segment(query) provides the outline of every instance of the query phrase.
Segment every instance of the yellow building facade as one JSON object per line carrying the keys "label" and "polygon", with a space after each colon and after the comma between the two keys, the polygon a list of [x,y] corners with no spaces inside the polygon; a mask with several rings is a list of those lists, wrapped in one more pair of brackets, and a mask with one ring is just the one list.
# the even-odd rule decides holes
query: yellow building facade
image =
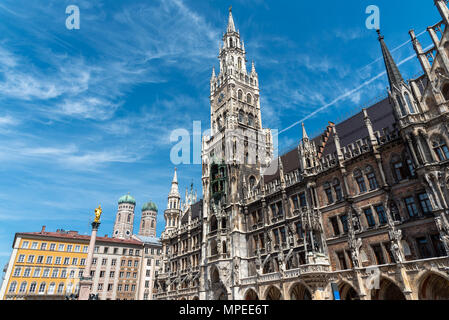
{"label": "yellow building facade", "polygon": [[13,249],[0,292],[0,300],[15,300],[52,299],[59,300],[76,293],[79,289],[79,281],[86,263],[88,247],[88,238],[71,231],[45,232],[45,226],[41,232],[31,233],[17,233],[14,240]]}

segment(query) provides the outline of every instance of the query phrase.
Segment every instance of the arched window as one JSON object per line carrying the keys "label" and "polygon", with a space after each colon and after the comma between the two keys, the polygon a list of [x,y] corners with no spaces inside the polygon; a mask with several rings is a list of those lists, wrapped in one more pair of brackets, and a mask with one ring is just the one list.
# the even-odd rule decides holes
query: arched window
{"label": "arched window", "polygon": [[30,286],[29,291],[30,293],[34,293],[36,290],[37,283],[36,282],[32,282]]}
{"label": "arched window", "polygon": [[247,103],[250,104],[252,103],[252,98],[251,94],[248,93],[247,96]]}
{"label": "arched window", "polygon": [[14,293],[16,291],[17,283],[16,281],[13,281],[10,286],[9,288],[9,292],[12,293]]}
{"label": "arched window", "polygon": [[253,176],[252,175],[249,179],[250,188],[253,189],[255,187],[256,181],[255,177]]}
{"label": "arched window", "polygon": [[447,102],[449,99],[449,84],[445,84],[442,90],[443,97],[444,97]]}
{"label": "arched window", "polygon": [[398,95],[396,95],[396,99],[399,106],[400,111],[401,115],[402,116],[406,116],[407,113],[404,107],[401,97]]}
{"label": "arched window", "polygon": [[211,243],[211,256],[213,256],[218,255],[218,251],[217,244],[216,240],[212,240]]}
{"label": "arched window", "polygon": [[55,289],[56,285],[55,283],[51,283],[49,286],[48,290],[48,294],[54,294]]}
{"label": "arched window", "polygon": [[38,291],[40,294],[45,293],[46,285],[46,283],[44,282],[42,282],[39,287],[39,291]]}
{"label": "arched window", "polygon": [[154,228],[155,221],[153,220],[151,220],[151,228]]}
{"label": "arched window", "polygon": [[212,232],[217,230],[218,228],[218,222],[216,216],[214,216],[216,215],[212,216],[210,224],[210,231]]}
{"label": "arched window", "polygon": [[223,241],[222,243],[222,247],[223,249],[222,250],[224,254],[227,253],[227,246],[226,241]]}
{"label": "arched window", "polygon": [[324,190],[327,196],[328,204],[332,204],[334,202],[333,197],[332,190],[329,182],[326,182],[324,185]]}
{"label": "arched window", "polygon": [[131,214],[129,214],[127,218],[127,219],[128,224],[131,220]]}
{"label": "arched window", "polygon": [[60,283],[58,286],[58,288],[57,292],[59,293],[63,293],[64,289],[64,283]]}
{"label": "arched window", "polygon": [[119,212],[118,217],[118,221],[122,220],[121,219],[121,214]]}
{"label": "arched window", "polygon": [[337,201],[341,201],[343,198],[342,190],[341,187],[340,182],[336,177],[333,182],[334,189]]}
{"label": "arched window", "polygon": [[404,96],[405,96],[405,100],[406,102],[410,113],[413,114],[415,113],[415,110],[412,102],[408,93],[405,93]]}
{"label": "arched window", "polygon": [[26,292],[27,284],[26,280],[25,282],[22,282],[19,289],[19,293],[23,293]]}
{"label": "arched window", "polygon": [[435,139],[432,141],[432,145],[433,149],[439,160],[440,161],[444,161],[449,159],[449,150],[446,143],[443,138],[439,137],[440,138]]}
{"label": "arched window", "polygon": [[241,101],[243,100],[243,91],[242,90],[238,90],[238,100]]}
{"label": "arched window", "polygon": [[241,109],[239,112],[238,120],[240,123],[244,123],[244,113]]}
{"label": "arched window", "polygon": [[397,183],[405,179],[407,175],[405,169],[403,165],[402,160],[399,156],[396,155],[392,157],[391,164],[392,168],[393,176]]}
{"label": "arched window", "polygon": [[373,166],[367,166],[365,170],[366,172],[367,177],[369,182],[370,190],[373,190],[378,189],[379,186],[378,185],[375,173],[373,168],[371,167]]}
{"label": "arched window", "polygon": [[254,116],[251,114],[249,114],[248,117],[248,126],[253,126],[254,124]]}
{"label": "arched window", "polygon": [[366,192],[367,191],[366,187],[365,180],[360,169],[356,169],[354,172],[354,177],[356,181],[359,188],[359,192],[362,193]]}
{"label": "arched window", "polygon": [[242,59],[240,58],[238,58],[238,69],[241,70],[242,68]]}

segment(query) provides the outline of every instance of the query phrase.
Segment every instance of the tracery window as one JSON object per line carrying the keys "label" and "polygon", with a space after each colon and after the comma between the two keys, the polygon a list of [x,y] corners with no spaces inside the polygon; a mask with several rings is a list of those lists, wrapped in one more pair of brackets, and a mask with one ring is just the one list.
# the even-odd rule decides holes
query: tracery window
{"label": "tracery window", "polygon": [[358,169],[354,171],[354,177],[357,183],[359,190],[360,193],[363,193],[367,191],[366,187],[365,180],[360,169]]}
{"label": "tracery window", "polygon": [[432,145],[433,149],[439,160],[440,161],[444,161],[449,159],[449,150],[447,145],[445,141],[441,137],[438,139],[433,140]]}
{"label": "tracery window", "polygon": [[403,117],[407,115],[407,113],[404,107],[401,97],[398,94],[396,97],[397,103],[398,103],[401,115]]}
{"label": "tracery window", "polygon": [[370,190],[373,190],[378,189],[379,186],[378,185],[375,173],[372,167],[373,166],[367,166],[366,171],[367,176],[370,188]]}

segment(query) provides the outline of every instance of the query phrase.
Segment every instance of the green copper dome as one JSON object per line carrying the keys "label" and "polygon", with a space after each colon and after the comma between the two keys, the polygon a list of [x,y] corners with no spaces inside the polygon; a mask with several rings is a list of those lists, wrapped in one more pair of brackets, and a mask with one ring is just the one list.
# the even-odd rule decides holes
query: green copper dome
{"label": "green copper dome", "polygon": [[155,211],[157,212],[158,210],[157,205],[153,202],[151,201],[147,203],[142,207],[142,211]]}
{"label": "green copper dome", "polygon": [[118,200],[119,205],[120,204],[127,203],[135,205],[136,204],[136,200],[130,195],[128,194],[123,196]]}

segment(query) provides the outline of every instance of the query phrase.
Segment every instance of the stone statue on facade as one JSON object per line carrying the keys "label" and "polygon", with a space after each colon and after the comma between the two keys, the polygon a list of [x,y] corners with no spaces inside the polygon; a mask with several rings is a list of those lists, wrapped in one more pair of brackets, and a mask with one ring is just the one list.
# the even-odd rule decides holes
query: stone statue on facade
{"label": "stone statue on facade", "polygon": [[268,232],[266,235],[267,239],[266,244],[266,250],[267,252],[271,252],[272,248],[272,241],[270,236]]}
{"label": "stone statue on facade", "polygon": [[281,249],[278,255],[278,263],[279,271],[282,276],[284,276],[285,272],[285,256],[283,250]]}
{"label": "stone statue on facade", "polygon": [[354,267],[356,267],[356,268],[360,267],[359,257],[360,255],[360,250],[362,246],[363,243],[361,238],[356,239],[354,235],[350,236],[349,247],[351,251],[351,257]]}
{"label": "stone statue on facade", "polygon": [[403,258],[402,253],[398,244],[399,243],[394,242],[391,246],[391,250],[394,258],[397,263],[401,263],[403,262]]}
{"label": "stone statue on facade", "polygon": [[239,259],[238,257],[234,257],[234,262],[233,260],[234,267],[234,271],[233,269],[234,275],[234,283],[235,285],[239,285],[240,281],[239,266]]}
{"label": "stone statue on facade", "polygon": [[449,226],[448,224],[443,217],[439,216],[435,218],[435,222],[440,234],[440,240],[442,243],[446,251],[446,254],[449,254]]}
{"label": "stone statue on facade", "polygon": [[391,243],[391,247],[390,249],[396,262],[397,263],[401,263],[404,261],[404,257],[402,252],[400,242],[401,244],[402,236],[402,230],[396,230],[393,226],[392,230],[389,231],[389,235]]}

